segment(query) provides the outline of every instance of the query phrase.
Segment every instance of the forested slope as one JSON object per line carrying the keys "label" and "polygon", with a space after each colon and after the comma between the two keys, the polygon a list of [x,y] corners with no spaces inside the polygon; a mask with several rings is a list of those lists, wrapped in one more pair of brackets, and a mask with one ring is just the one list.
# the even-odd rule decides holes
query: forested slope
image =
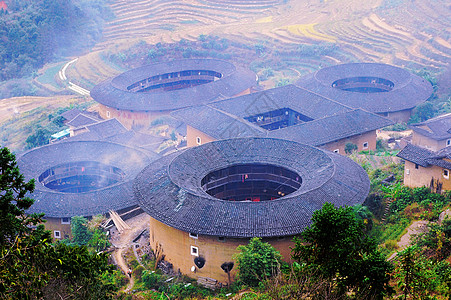
{"label": "forested slope", "polygon": [[104,20],[112,15],[105,0],[90,1],[86,0],[77,1],[69,0],[35,0],[31,1],[21,0],[13,0],[5,2],[8,6],[6,12],[2,11],[0,15],[0,81],[26,76],[58,56],[75,50],[79,51],[93,45],[100,36]]}

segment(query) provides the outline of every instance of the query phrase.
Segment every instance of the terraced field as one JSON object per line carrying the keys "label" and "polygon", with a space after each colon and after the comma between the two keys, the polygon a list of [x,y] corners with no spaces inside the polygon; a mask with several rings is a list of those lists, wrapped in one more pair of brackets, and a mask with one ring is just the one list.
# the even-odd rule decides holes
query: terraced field
{"label": "terraced field", "polygon": [[[248,22],[258,15],[270,14],[274,7],[278,5],[280,1],[274,0],[248,1],[243,0],[239,1],[229,0],[224,1],[206,0],[191,0],[186,1],[180,0],[159,0],[147,1],[137,0],[127,1],[121,0],[112,4],[112,8],[117,18],[108,24],[108,26],[104,32],[104,42],[97,46],[101,48],[115,43],[119,40],[142,39],[158,42],[159,41],[167,42],[176,41],[183,37],[188,39],[193,37],[188,33],[191,29],[224,24]],[[173,32],[169,36],[167,32]]]}
{"label": "terraced field", "polygon": [[[110,58],[117,54],[126,53],[131,46],[141,44],[174,43],[182,40],[197,41],[200,35],[218,36],[246,47],[230,47],[227,51],[240,55],[238,63],[254,67],[260,75],[265,70],[272,69],[273,75],[261,85],[268,89],[281,82],[292,82],[300,76],[326,66],[348,62],[384,62],[415,70],[425,69],[434,73],[442,71],[451,61],[451,3],[447,0],[377,0],[371,1],[349,0],[110,0],[111,7],[116,17],[105,26],[103,39],[90,52],[80,56],[76,62],[67,67],[66,73],[68,78],[64,83],[58,79],[59,68],[67,63],[63,61],[44,67],[33,82],[49,94],[63,93],[69,81],[89,90],[97,83],[123,72],[126,67],[117,60],[113,62]],[[134,66],[147,62],[141,53],[134,56]],[[316,55],[314,46],[333,49]],[[35,98],[35,105],[46,105],[45,99]],[[259,54],[256,46],[262,45],[268,50]],[[15,100],[29,102],[26,97]],[[74,101],[86,101],[81,98]],[[76,57],[66,59],[70,61]]]}
{"label": "terraced field", "polygon": [[425,68],[434,71],[442,70],[451,60],[451,6],[448,0],[418,0],[414,1],[402,0],[383,0],[373,1],[347,0],[330,0],[326,1],[312,0],[300,1],[292,0],[151,0],[116,0],[111,6],[117,18],[106,25],[103,39],[96,47],[94,52],[79,60],[67,73],[89,87],[107,77],[113,76],[122,70],[106,62],[102,53],[131,45],[139,41],[144,41],[150,44],[179,42],[182,38],[193,42],[202,34],[218,35],[242,43],[252,44],[263,42],[275,49],[282,49],[301,44],[329,43],[337,46],[337,50],[326,57],[319,57],[315,59],[311,57],[283,57],[289,61],[292,60],[293,66],[297,72],[303,73],[316,70],[322,66],[352,61],[383,62],[415,69]]}

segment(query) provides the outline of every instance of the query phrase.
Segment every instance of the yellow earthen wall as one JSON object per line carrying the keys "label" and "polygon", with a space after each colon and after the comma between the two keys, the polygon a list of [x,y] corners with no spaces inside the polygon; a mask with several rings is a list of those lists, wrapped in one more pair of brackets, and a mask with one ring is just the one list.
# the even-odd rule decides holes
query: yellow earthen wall
{"label": "yellow earthen wall", "polygon": [[[140,111],[120,110],[113,108],[108,107],[101,104],[99,104],[99,108],[98,112],[102,119],[110,119],[115,118],[125,126],[128,130],[135,126],[144,126],[146,127],[150,125],[152,121],[162,116],[165,116],[169,114],[169,112],[146,112]],[[109,118],[108,115],[108,111],[109,113]]]}
{"label": "yellow earthen wall", "polygon": [[[339,150],[339,154],[346,155],[345,150],[345,145],[348,143],[352,143],[358,146],[358,151],[367,150],[376,150],[376,137],[377,139],[376,131],[372,131],[359,135],[358,135],[343,139],[320,146],[320,148],[325,149],[330,151]],[[368,141],[368,148],[364,149],[362,144]]]}
{"label": "yellow earthen wall", "polygon": [[397,123],[400,122],[402,122],[407,123],[409,120],[410,119],[412,110],[410,109],[406,109],[408,110],[404,110],[395,112],[390,112],[385,115],[382,113],[378,114],[389,119]]}
{"label": "yellow earthen wall", "polygon": [[188,125],[187,126],[187,147],[191,147],[198,146],[197,142],[197,138],[200,137],[201,139],[201,144],[204,144],[210,142],[215,141],[215,139],[208,135]]}
{"label": "yellow earthen wall", "polygon": [[[237,253],[236,248],[240,245],[244,245],[248,243],[250,239],[237,239],[225,238],[224,242],[215,237],[202,235],[198,235],[197,239],[189,236],[189,233],[168,226],[152,218],[150,224],[150,244],[154,250],[160,248],[162,252],[165,256],[165,260],[172,263],[175,271],[180,270],[181,273],[193,278],[206,277],[212,278],[224,283],[228,283],[228,275],[219,267],[225,262],[234,262],[232,256]],[[268,242],[274,246],[283,256],[286,261],[290,261],[290,247],[294,247],[291,236],[280,240],[276,238],[272,239],[264,239],[263,241]],[[198,247],[199,255],[206,260],[204,267],[200,269],[196,268],[195,272],[191,271],[192,266],[195,266],[194,262],[195,256],[191,254],[191,246]],[[231,273],[231,277],[233,282],[237,272],[236,263]]]}
{"label": "yellow earthen wall", "polygon": [[[172,111],[151,112],[135,111],[127,110],[112,108],[106,106],[102,104],[99,104],[98,112],[101,118],[106,120],[107,119],[115,118],[119,121],[128,129],[130,129],[134,126],[149,126],[152,121],[159,117],[168,115]],[[232,97],[235,97],[252,93],[252,88],[248,88]]]}
{"label": "yellow earthen wall", "polygon": [[451,190],[451,173],[448,179],[443,176],[443,171],[444,169],[437,166],[432,166],[426,168],[419,165],[417,170],[414,163],[407,161],[406,160],[404,170],[404,185],[411,187],[420,187],[424,186],[429,187],[432,178],[442,183],[442,191]]}
{"label": "yellow earthen wall", "polygon": [[71,233],[70,224],[61,224],[61,218],[45,218],[46,222],[44,223],[45,229],[51,231],[52,239],[53,237],[55,241],[59,239],[55,239],[54,233],[55,229],[56,231],[60,231],[61,237],[61,239],[67,238],[71,238]]}
{"label": "yellow earthen wall", "polygon": [[437,151],[447,146],[446,144],[447,140],[444,140],[438,141],[430,138],[418,133],[419,132],[413,132],[412,140],[411,144],[416,145],[433,151]]}
{"label": "yellow earthen wall", "polygon": [[231,97],[231,98],[240,96],[245,95],[252,93],[252,88],[249,88],[245,90]]}

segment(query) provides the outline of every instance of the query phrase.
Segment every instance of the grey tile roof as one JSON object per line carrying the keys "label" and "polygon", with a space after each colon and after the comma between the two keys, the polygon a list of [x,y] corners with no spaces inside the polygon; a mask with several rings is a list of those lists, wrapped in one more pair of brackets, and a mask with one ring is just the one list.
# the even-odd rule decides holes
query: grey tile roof
{"label": "grey tile roof", "polygon": [[437,152],[432,151],[409,143],[408,142],[407,146],[396,155],[401,158],[424,167],[428,167],[433,165],[448,169],[451,169],[451,162],[444,159],[451,159],[451,147],[447,147]]}
{"label": "grey tile roof", "polygon": [[328,143],[379,129],[392,124],[390,120],[386,119],[374,114],[369,113],[360,109],[350,111],[340,114],[327,117],[269,132],[268,136],[287,139],[315,146],[323,145]]}
{"label": "grey tile roof", "polygon": [[[19,167],[27,180],[34,178],[36,182],[35,192],[30,195],[36,201],[27,212],[34,213],[44,213],[49,217],[71,217],[76,215],[87,216],[106,213],[109,209],[117,210],[126,208],[136,205],[132,192],[132,182],[136,175],[148,164],[158,157],[130,147],[107,142],[85,141],[87,142],[68,142],[52,144],[31,150],[22,155],[18,160]],[[56,166],[72,162],[82,162],[89,161],[98,162],[120,168],[125,174],[124,181],[108,187],[85,193],[63,193],[47,188],[39,182],[38,178],[45,171]]]}
{"label": "grey tile roof", "polygon": [[351,108],[316,94],[290,84],[285,86],[254,93],[220,101],[211,104],[211,106],[227,112],[233,115],[243,118],[249,116],[258,114],[283,108],[290,108],[313,119],[320,118],[344,112],[351,110]]}
{"label": "grey tile roof", "polygon": [[446,114],[428,120],[424,122],[413,124],[409,126],[412,130],[420,134],[435,140],[442,140],[451,138],[451,114]]}
{"label": "grey tile roof", "polygon": [[161,143],[168,139],[166,138],[145,134],[131,130],[125,132],[110,136],[104,140],[124,145],[146,149],[148,151],[156,151]]}
{"label": "grey tile roof", "polygon": [[[167,225],[186,232],[225,237],[282,236],[298,234],[307,226],[314,211],[321,208],[326,201],[338,205],[354,205],[363,202],[369,191],[369,180],[365,171],[357,164],[348,158],[333,153],[290,141],[274,139],[249,138],[224,140],[209,143],[166,156],[152,163],[137,176],[134,183],[134,192],[140,206],[154,218]],[[297,191],[276,200],[257,202],[240,202],[220,200],[204,192],[200,185],[202,178],[211,171],[228,166],[242,163],[260,163],[281,166],[296,172],[302,177],[302,185]]]}
{"label": "grey tile roof", "polygon": [[80,109],[73,108],[75,109],[71,109],[61,114],[62,117],[69,121],[73,119],[82,112]]}
{"label": "grey tile roof", "polygon": [[265,137],[267,133],[264,129],[241,118],[237,117],[215,108],[210,105],[203,106],[198,106],[184,109],[171,113],[172,116],[179,119],[184,122],[193,127],[216,139],[222,139],[238,137],[247,137],[256,136]]}
{"label": "grey tile roof", "polygon": [[136,145],[141,146],[159,144],[168,139],[160,136],[155,136],[142,133],[131,130],[125,132],[114,135],[109,137],[108,140],[109,141],[126,145]]}
{"label": "grey tile roof", "polygon": [[406,160],[422,166],[428,168],[429,164],[427,160],[433,153],[433,151],[408,143],[397,155],[399,157]]}
{"label": "grey tile roof", "polygon": [[[358,109],[353,110],[345,106],[292,85],[220,101],[203,106],[193,107],[179,110],[171,113],[172,116],[216,139],[221,139],[241,137],[270,137],[287,139],[316,146],[372,131],[393,124],[392,121],[377,115]],[[305,115],[315,120],[271,131],[268,131],[244,119],[249,116],[276,110],[281,108],[289,108]]]}
{"label": "grey tile roof", "polygon": [[[231,97],[255,85],[256,85],[256,75],[249,70],[237,67],[230,63],[225,61],[214,59],[187,59],[185,60],[178,60],[150,65],[128,71],[114,78],[105,81],[95,86],[91,91],[91,95],[94,100],[109,107],[139,111],[164,111],[177,109],[207,103],[217,99],[221,99],[225,97]],[[127,86],[154,75],[185,70],[191,70],[195,69],[213,70],[223,74],[222,78],[209,83],[179,90],[152,93],[142,92],[137,93],[127,91]]]}
{"label": "grey tile roof", "polygon": [[151,156],[155,155],[155,151],[159,148],[160,144],[168,138],[150,135],[126,129],[117,119],[113,118],[79,128],[85,128],[87,131],[76,135],[69,138],[58,141],[59,142],[89,141],[102,141],[111,142],[131,147],[136,147],[144,151]]}
{"label": "grey tile roof", "polygon": [[117,119],[113,118],[113,119],[104,120],[85,126],[81,126],[77,128],[80,129],[85,128],[87,132],[80,133],[63,141],[97,141],[106,140],[110,137],[116,135],[127,132],[127,130]]}
{"label": "grey tile roof", "polygon": [[96,123],[100,121],[100,119],[95,118],[92,116],[82,113],[79,114],[68,122],[67,123],[68,126],[76,128],[92,124]]}
{"label": "grey tile roof", "polygon": [[113,119],[104,120],[94,124],[85,127],[89,130],[89,131],[96,134],[99,138],[99,140],[102,140],[107,138],[111,136],[126,132],[127,130],[117,119],[113,118]]}
{"label": "grey tile roof", "polygon": [[[432,85],[426,80],[403,69],[391,65],[375,63],[349,63],[324,68],[312,74],[306,75],[297,81],[296,85],[300,86],[353,108],[361,108],[368,111],[376,113],[393,112],[411,109],[417,105],[427,100],[433,94]],[[394,83],[394,87],[390,92],[363,93],[347,91],[332,87],[332,84],[337,80],[352,77],[375,77],[387,79]]]}

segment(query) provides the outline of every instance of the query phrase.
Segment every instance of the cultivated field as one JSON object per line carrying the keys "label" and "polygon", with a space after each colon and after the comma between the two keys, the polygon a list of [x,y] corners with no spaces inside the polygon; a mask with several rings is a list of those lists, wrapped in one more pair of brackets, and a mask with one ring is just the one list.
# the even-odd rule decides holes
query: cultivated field
{"label": "cultivated field", "polygon": [[[98,83],[122,72],[128,68],[126,64],[111,60],[111,55],[126,53],[131,46],[143,43],[148,45],[178,43],[183,39],[189,42],[198,41],[200,35],[219,36],[232,42],[247,46],[241,49],[232,46],[226,51],[243,54],[238,63],[248,65],[260,75],[272,68],[272,77],[261,83],[266,89],[281,83],[292,82],[300,76],[329,65],[350,62],[380,62],[392,64],[416,71],[425,69],[433,74],[439,74],[451,60],[451,6],[448,0],[380,0],[372,1],[350,0],[152,0],[117,0],[110,3],[116,17],[105,26],[103,39],[90,52],[80,56],[76,62],[67,67],[66,74],[68,79],[64,82],[57,77],[62,66],[72,58],[45,67],[34,81],[36,85],[50,93],[60,93],[67,89],[69,81],[89,90]],[[298,48],[313,46],[334,49],[325,53],[313,54],[305,55]],[[134,65],[147,62],[142,53],[133,59]],[[270,50],[260,54],[255,51],[259,44]]]}
{"label": "cultivated field", "polygon": [[237,42],[250,44],[262,42],[278,49],[283,49],[295,45],[325,43],[336,45],[338,50],[325,58],[296,57],[296,68],[299,74],[315,70],[325,65],[356,61],[388,63],[412,69],[425,69],[437,72],[451,60],[451,14],[448,0],[427,1],[387,0],[371,1],[349,0],[309,1],[245,0],[153,0],[149,1],[137,0],[119,0],[111,5],[116,18],[107,24],[102,41],[95,47],[95,51],[84,56],[68,70],[68,74],[88,88],[106,78],[118,74],[122,69],[111,65],[103,54],[110,51],[118,51],[142,40],[150,44],[179,42],[182,38],[191,41],[196,40],[201,34],[221,36]]}

